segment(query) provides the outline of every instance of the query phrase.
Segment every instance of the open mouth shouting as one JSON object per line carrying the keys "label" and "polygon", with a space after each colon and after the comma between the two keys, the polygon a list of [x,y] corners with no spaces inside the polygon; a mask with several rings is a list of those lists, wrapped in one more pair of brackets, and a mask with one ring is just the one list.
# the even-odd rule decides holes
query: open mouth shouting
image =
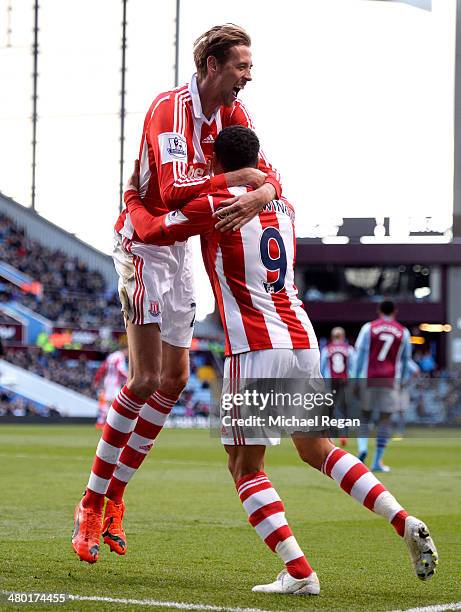
{"label": "open mouth shouting", "polygon": [[244,88],[244,85],[238,85],[234,86],[232,91],[233,93],[234,98],[237,99],[238,96],[240,91]]}

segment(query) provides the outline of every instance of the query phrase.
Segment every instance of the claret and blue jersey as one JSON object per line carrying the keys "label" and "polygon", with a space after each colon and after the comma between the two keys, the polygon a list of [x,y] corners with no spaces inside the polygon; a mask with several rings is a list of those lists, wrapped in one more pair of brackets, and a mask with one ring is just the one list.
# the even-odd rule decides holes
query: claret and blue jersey
{"label": "claret and blue jersey", "polygon": [[384,316],[364,325],[360,331],[355,347],[356,354],[354,372],[354,378],[405,379],[406,371],[411,354],[410,334],[407,328],[389,317]]}

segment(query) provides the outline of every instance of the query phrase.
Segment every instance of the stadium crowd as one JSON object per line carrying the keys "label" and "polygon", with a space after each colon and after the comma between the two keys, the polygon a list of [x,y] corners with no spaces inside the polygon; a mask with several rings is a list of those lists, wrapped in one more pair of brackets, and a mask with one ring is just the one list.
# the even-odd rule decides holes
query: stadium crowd
{"label": "stadium crowd", "polygon": [[0,304],[15,300],[54,322],[57,326],[70,325],[86,328],[96,327],[103,325],[118,329],[124,329],[117,293],[108,291],[103,276],[98,272],[89,270],[86,264],[74,257],[70,257],[60,250],[52,250],[27,237],[23,229],[18,227],[11,219],[0,213],[0,259],[43,285],[43,293],[39,295],[24,292],[10,282],[2,282],[0,286]]}
{"label": "stadium crowd", "polygon": [[[5,346],[4,357],[8,362],[89,397],[96,398],[96,390],[93,384],[95,374],[101,362],[96,360],[86,359],[83,355],[79,358],[65,359],[65,351],[56,351],[48,354],[38,347],[28,347],[23,350],[12,349]],[[201,364],[201,358],[191,355],[191,376],[187,387],[172,413],[181,416],[207,416],[209,412],[210,395],[208,382],[200,378],[197,371]]]}
{"label": "stadium crowd", "polygon": [[46,418],[51,417],[59,417],[60,413],[53,407],[39,407],[34,403],[3,388],[0,388],[0,417],[12,416],[19,417],[42,417]]}
{"label": "stadium crowd", "polygon": [[37,347],[29,347],[24,350],[14,350],[6,348],[5,353],[5,359],[9,362],[33,373],[90,397],[94,396],[91,387],[95,369],[100,363],[83,358],[75,359],[65,359],[59,351],[52,353],[45,353]]}

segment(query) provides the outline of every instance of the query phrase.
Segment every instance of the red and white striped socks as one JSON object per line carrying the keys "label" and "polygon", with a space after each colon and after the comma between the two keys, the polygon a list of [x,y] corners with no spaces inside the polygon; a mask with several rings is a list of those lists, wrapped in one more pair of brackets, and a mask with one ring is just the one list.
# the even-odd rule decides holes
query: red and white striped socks
{"label": "red and white striped socks", "polygon": [[283,503],[272,485],[265,472],[261,471],[244,476],[236,482],[236,487],[241,501],[248,514],[250,523],[271,550],[279,555],[283,561],[290,575],[298,579],[304,578],[310,575],[313,571],[297,542],[286,520]]}
{"label": "red and white striped socks", "polygon": [[128,440],[135,426],[139,413],[145,402],[131,391],[125,385],[114,400],[108,412],[107,419],[103,429],[101,438],[98,444],[86,492],[82,502],[84,507],[91,507],[98,511],[102,510],[105,495],[120,455]]}
{"label": "red and white striped socks", "polygon": [[121,454],[106,493],[106,496],[116,503],[121,503],[124,491],[129,481],[140,466],[153,445],[155,439],[161,431],[170,412],[179,397],[171,397],[160,391],[156,391],[146,402],[142,408],[135,426]]}
{"label": "red and white striped socks", "polygon": [[405,520],[408,514],[392,495],[358,458],[343,450],[335,447],[328,455],[322,466],[321,471],[336,481],[345,492],[349,494],[368,509],[384,517],[392,524],[399,535],[403,538],[405,526]]}

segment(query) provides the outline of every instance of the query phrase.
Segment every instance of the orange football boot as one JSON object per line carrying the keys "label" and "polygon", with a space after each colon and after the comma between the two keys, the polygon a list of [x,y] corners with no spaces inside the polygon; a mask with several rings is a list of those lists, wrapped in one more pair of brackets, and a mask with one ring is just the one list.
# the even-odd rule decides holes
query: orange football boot
{"label": "orange football boot", "polygon": [[99,554],[99,542],[101,533],[102,521],[102,514],[97,512],[91,508],[84,508],[81,501],[75,508],[74,521],[74,531],[72,537],[72,547],[81,560],[90,563],[94,563],[98,560]]}
{"label": "orange football boot", "polygon": [[102,531],[103,539],[104,543],[108,545],[111,550],[119,555],[125,555],[127,547],[126,538],[122,523],[123,518],[125,511],[125,504],[123,500],[119,505],[109,499],[107,502],[104,515],[104,519]]}

